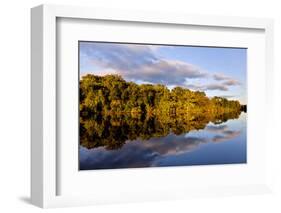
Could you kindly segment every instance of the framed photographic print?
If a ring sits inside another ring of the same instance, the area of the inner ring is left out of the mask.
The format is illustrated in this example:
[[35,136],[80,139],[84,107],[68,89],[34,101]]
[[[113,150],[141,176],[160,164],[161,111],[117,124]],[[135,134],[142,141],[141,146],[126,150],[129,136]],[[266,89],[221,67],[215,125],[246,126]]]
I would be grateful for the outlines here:
[[32,9],[32,29],[31,33],[32,49],[32,132],[31,193],[32,203],[41,207],[48,207],[156,200],[174,199],[203,196],[262,193],[270,191],[270,172],[266,152],[270,139],[270,108],[272,108],[272,98],[269,91],[272,86],[273,70],[272,55],[273,49],[272,20],[266,19],[152,13],[136,11],[103,10],[91,8],[43,5]]

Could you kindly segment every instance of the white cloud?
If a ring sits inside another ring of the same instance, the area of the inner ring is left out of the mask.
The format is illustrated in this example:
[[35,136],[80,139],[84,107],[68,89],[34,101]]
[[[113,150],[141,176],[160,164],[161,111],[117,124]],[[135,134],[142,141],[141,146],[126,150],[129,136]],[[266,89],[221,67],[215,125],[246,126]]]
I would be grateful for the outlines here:
[[231,80],[232,80],[232,78],[223,74],[219,73],[215,73],[214,75],[213,73],[213,78],[218,81]]
[[228,80],[222,83],[225,85],[228,86],[234,86],[242,84],[238,81],[234,79],[229,79],[231,80]]
[[[98,70],[93,71],[92,73],[97,75],[118,74],[128,81],[141,82],[158,83],[165,84],[168,88],[176,85],[186,87],[195,90],[199,90],[203,91],[212,90],[228,91],[230,86],[240,85],[240,82],[230,77],[220,73],[210,74],[197,66],[183,61],[161,58],[156,54],[158,49],[162,46],[158,45],[146,45],[130,44],[108,43],[92,43],[82,42],[80,48],[80,52],[82,52],[84,57],[88,57],[89,59]],[[214,80],[219,82],[214,82],[208,81],[208,83],[201,83],[210,76],[212,76]],[[192,84],[188,83],[193,79],[198,79],[201,84],[197,82]]]
[[187,84],[186,87],[193,90],[200,90],[202,91],[213,90],[228,91],[228,87],[224,85],[220,84],[212,83],[214,84],[206,84],[202,85],[194,84]]

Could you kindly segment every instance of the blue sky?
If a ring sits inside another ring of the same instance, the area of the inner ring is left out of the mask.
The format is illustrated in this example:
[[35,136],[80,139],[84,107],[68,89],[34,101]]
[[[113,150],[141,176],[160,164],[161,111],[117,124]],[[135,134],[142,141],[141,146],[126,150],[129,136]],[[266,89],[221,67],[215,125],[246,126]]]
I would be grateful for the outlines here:
[[108,74],[120,74],[125,80],[135,82],[139,84],[144,83],[149,83],[154,84],[159,83],[164,84],[170,89],[176,86],[180,86],[194,90],[204,91],[208,97],[219,96],[239,101],[246,105],[247,95],[246,88],[247,56],[247,50],[242,48],[226,48],[204,47],[181,46],[163,45],[129,44],[93,42],[80,42],[79,54],[80,60],[80,77],[88,73],[102,76]]

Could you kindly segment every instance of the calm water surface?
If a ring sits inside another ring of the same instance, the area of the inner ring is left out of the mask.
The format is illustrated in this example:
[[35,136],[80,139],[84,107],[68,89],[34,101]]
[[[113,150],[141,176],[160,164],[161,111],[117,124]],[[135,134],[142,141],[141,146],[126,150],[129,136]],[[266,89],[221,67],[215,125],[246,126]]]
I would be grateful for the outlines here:
[[[155,126],[149,127],[149,131],[154,132],[148,137],[140,133],[134,140],[126,139],[125,133],[129,131],[127,126],[126,126],[111,129],[117,132],[106,139],[114,141],[118,136],[118,140],[123,142],[115,147],[114,145],[109,148],[105,146],[88,145],[95,142],[84,144],[80,144],[79,156],[80,170],[106,169],[125,168],[154,167],[170,166],[224,164],[229,164],[246,163],[247,158],[246,151],[246,113],[242,112],[237,119],[229,119],[222,122],[208,122],[200,127],[186,131],[183,130],[177,131],[168,130],[168,134],[156,134]],[[155,124],[155,119],[152,123]],[[139,125],[137,128],[141,128]]]

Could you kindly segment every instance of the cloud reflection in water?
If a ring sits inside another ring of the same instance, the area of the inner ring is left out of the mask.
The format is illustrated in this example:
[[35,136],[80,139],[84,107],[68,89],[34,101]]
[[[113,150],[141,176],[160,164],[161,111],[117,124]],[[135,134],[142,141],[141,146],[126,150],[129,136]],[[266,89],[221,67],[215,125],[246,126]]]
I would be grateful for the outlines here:
[[[175,158],[189,155],[189,153],[194,153],[198,150],[202,149],[206,149],[205,145],[213,144],[217,146],[223,142],[232,141],[241,136],[242,131],[234,127],[236,126],[231,127],[232,123],[230,122],[223,123],[225,124],[215,125],[210,123],[202,130],[189,132],[189,133],[178,135],[171,133],[164,137],[153,137],[146,141],[136,140],[128,141],[123,145],[121,149],[112,150],[108,150],[103,147],[99,147],[91,149],[80,147],[80,170],[101,169],[124,168],[137,168],[144,167],[165,166],[163,162],[167,161],[171,158],[175,159]],[[173,160],[174,161],[167,164],[168,165],[182,165],[182,162]],[[217,142],[221,142],[218,145]],[[223,163],[222,161],[217,163]]]

